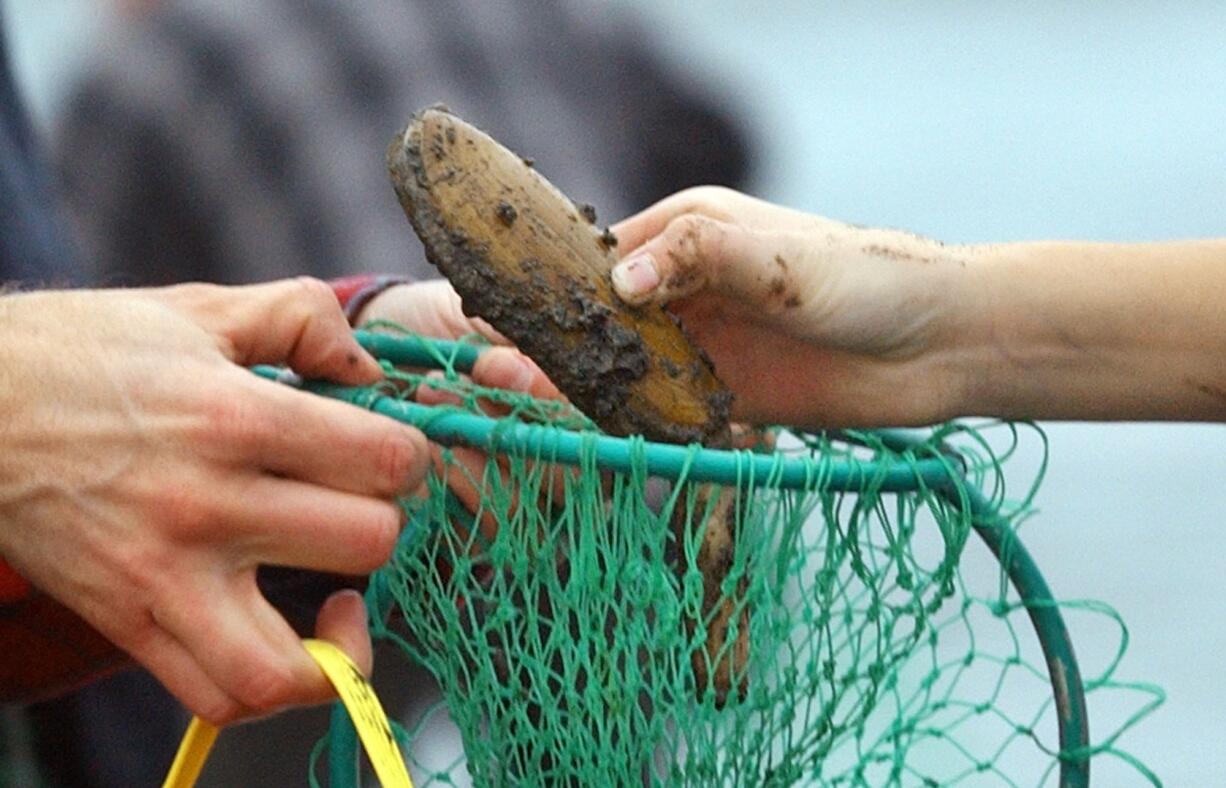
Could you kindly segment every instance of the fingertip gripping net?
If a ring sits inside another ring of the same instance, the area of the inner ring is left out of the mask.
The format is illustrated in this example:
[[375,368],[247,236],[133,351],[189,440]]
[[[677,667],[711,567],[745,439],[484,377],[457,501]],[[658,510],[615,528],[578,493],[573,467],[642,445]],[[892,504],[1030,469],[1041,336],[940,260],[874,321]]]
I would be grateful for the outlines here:
[[[397,729],[416,785],[828,785],[832,786],[1087,785],[1091,763],[1159,784],[1153,772],[1119,746],[1119,737],[1162,702],[1160,688],[1116,679],[1128,634],[1117,614],[1103,603],[1056,601],[1017,536],[1041,479],[1046,447],[1036,427],[1015,424],[947,425],[925,433],[763,431],[753,449],[725,452],[608,438],[568,405],[474,385],[465,375],[480,349],[477,343],[428,341],[381,326],[392,333],[358,335],[385,363],[386,381],[364,390],[304,384],[418,426],[444,447],[422,493],[401,500],[408,522],[393,559],[373,577],[368,593],[374,636],[391,641],[438,680],[443,702]],[[311,769],[312,784],[358,784],[353,730],[339,711]],[[1092,619],[1086,630],[1118,639],[1101,669],[1083,679],[1063,613]],[[1005,466],[1028,434],[1039,445],[1039,468],[1016,499],[1007,496]],[[458,728],[463,753],[439,753],[427,734],[441,725]],[[1103,698],[1110,732],[1090,734],[1088,699]],[[453,406],[415,404],[426,386],[446,393]]]

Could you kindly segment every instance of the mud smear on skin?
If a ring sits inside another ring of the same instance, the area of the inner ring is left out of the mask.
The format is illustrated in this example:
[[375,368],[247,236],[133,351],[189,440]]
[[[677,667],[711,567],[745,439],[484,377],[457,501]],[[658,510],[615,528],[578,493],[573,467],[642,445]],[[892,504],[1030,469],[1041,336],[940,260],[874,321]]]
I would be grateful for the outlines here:
[[943,242],[930,239],[911,233],[903,233],[909,237],[936,247],[943,252],[939,255],[924,254],[897,247],[878,244],[872,244],[861,247],[861,252],[870,256],[901,262],[911,262],[923,265],[930,265],[944,260],[958,265],[963,268],[967,267],[967,261],[957,256],[951,256],[943,254],[946,246]]
[[800,306],[802,302],[792,282],[792,278],[789,272],[789,265],[781,255],[777,254],[772,259],[778,270],[777,275],[771,279],[768,289],[768,296],[771,301],[781,304],[784,309],[793,309]]
[[1221,404],[1226,405],[1226,388],[1220,387],[1206,382],[1202,382],[1191,378],[1185,378],[1185,383],[1204,395],[1214,398]]
[[930,264],[935,262],[935,258],[929,256],[917,255],[907,250],[876,244],[863,246],[861,250],[866,255],[897,261],[910,261],[922,264]]

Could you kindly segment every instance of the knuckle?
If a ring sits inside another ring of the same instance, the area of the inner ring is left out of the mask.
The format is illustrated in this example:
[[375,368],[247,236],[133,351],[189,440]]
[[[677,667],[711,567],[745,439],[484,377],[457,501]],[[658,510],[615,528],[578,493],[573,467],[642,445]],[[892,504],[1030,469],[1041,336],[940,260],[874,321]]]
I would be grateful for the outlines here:
[[233,692],[239,704],[258,714],[277,710],[293,703],[302,695],[302,689],[289,668],[275,662],[266,660],[248,665],[233,688]]
[[228,697],[220,696],[196,704],[192,711],[206,721],[219,728],[224,727],[240,719],[243,714],[243,707],[236,701]]
[[413,435],[406,430],[386,430],[381,438],[377,453],[375,473],[379,492],[388,495],[403,491],[411,486],[422,467],[420,456],[424,447],[417,444]]
[[678,204],[683,213],[698,214],[719,219],[725,219],[729,217],[733,206],[744,199],[743,195],[728,187],[715,185],[701,185],[685,189],[677,195]]
[[399,535],[401,516],[400,507],[391,503],[386,503],[379,507],[378,513],[371,516],[358,531],[355,542],[357,550],[357,559],[364,569],[371,571],[383,565],[391,557]]
[[707,185],[699,188],[704,189],[704,194],[713,202],[723,202],[741,197],[740,193],[729,187],[721,185]]
[[728,187],[717,185],[700,185],[686,189],[683,193],[687,200],[696,207],[705,205],[712,206],[725,202],[737,193]]
[[688,212],[679,215],[672,220],[666,229],[666,234],[678,239],[686,238],[702,232],[707,220],[704,215],[694,212]]
[[296,297],[299,301],[315,310],[338,309],[338,303],[330,286],[318,278],[307,276],[301,276],[292,280],[296,289]]
[[689,263],[706,262],[718,262],[722,254],[725,232],[723,224],[707,216],[694,213],[687,213],[674,218],[666,228],[664,235],[669,249],[669,253],[674,262],[681,261]]
[[[172,539],[190,538],[207,532],[214,526],[217,512],[212,500],[194,485],[168,485],[160,487],[153,497],[151,505],[154,519],[163,525]],[[142,568],[156,568],[158,562],[154,556],[144,555],[133,563],[134,572]],[[143,579],[139,577],[129,577],[134,582]]]
[[209,441],[220,442],[222,448],[235,448],[243,450],[262,445],[274,434],[275,428],[274,420],[270,413],[258,403],[244,397],[212,396],[204,406],[203,432],[202,438]]
[[670,224],[667,229],[668,234],[676,240],[696,248],[716,230],[716,222],[709,217],[696,213],[686,213],[675,218]]

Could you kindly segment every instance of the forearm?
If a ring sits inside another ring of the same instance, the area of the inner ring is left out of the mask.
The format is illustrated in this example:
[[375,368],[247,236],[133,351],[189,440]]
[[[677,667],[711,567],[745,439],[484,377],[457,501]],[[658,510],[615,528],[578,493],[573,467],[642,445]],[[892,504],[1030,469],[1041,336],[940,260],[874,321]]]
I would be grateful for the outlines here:
[[963,374],[959,412],[1016,418],[1226,421],[1226,241],[1189,241],[1146,244],[1111,244],[1052,242],[963,247],[969,261],[957,293],[961,325],[956,333]]
[[716,362],[716,370],[735,393],[741,418],[816,426],[917,425],[974,415],[1042,419],[1150,419],[1226,421],[1226,240],[1144,244],[1040,243],[954,246],[894,230],[857,227],[793,211],[720,188],[701,187],[680,192],[615,226],[626,256],[611,277],[620,296],[631,303],[669,303]]

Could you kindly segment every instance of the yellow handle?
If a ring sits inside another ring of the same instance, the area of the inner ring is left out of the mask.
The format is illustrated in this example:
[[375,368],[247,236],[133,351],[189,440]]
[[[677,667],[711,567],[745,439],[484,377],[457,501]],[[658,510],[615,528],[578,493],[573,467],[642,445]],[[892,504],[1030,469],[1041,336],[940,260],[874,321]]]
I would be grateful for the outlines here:
[[[412,784],[386,715],[373,689],[360,670],[341,649],[326,640],[306,639],[303,644],[336,689],[352,720],[377,777],[385,788],[412,788]],[[162,788],[193,788],[217,736],[218,728],[199,718],[193,718],[182,741],[178,752]]]
[[191,788],[195,783],[217,737],[218,728],[198,717],[193,717],[183,739],[162,788]]
[[303,643],[333,684],[352,720],[376,775],[384,788],[412,788],[411,781],[387,717],[373,689],[361,671],[341,649],[326,640],[307,639]]

